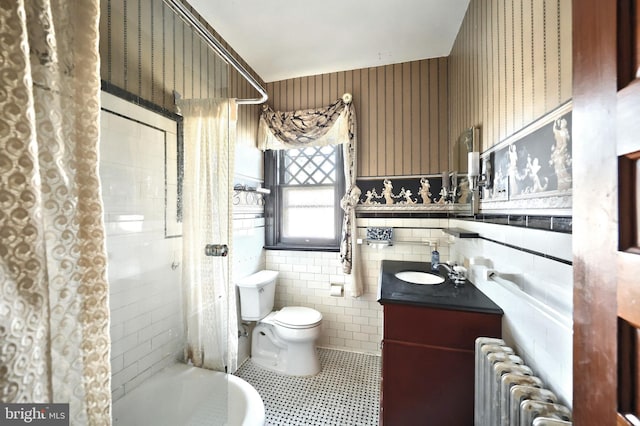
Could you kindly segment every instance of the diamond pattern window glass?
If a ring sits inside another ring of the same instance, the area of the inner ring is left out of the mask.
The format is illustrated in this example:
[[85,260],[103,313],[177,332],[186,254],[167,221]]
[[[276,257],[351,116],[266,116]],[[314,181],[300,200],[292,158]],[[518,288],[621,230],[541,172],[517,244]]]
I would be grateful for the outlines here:
[[330,184],[336,184],[336,163],[337,161],[336,150],[334,146],[325,146],[321,147],[307,147],[300,149],[283,150],[284,178],[282,183],[286,185]]

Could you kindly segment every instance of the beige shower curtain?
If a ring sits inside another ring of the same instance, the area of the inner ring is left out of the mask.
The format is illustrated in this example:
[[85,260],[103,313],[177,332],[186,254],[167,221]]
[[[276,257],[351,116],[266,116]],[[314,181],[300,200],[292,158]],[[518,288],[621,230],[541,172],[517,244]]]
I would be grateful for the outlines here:
[[111,389],[108,289],[106,278],[106,257],[98,167],[99,97],[100,85],[98,43],[99,1],[0,0],[0,171],[0,387],[0,401],[7,403],[70,403],[70,424],[79,425],[110,425]]
[[183,295],[187,341],[185,351],[185,358],[196,366],[221,371],[234,372],[237,368],[238,332],[235,289],[231,275],[229,257],[217,257],[205,256],[205,245],[210,244],[229,244],[232,238],[229,224],[232,198],[231,179],[233,175],[235,132],[235,102],[224,99],[180,100],[178,105],[184,118],[184,145],[185,159],[184,163],[183,268]]

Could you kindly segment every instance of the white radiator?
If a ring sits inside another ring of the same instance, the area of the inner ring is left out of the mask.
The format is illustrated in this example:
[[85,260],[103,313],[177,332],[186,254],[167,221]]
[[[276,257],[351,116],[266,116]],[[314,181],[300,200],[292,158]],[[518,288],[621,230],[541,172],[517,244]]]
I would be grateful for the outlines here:
[[502,339],[479,337],[475,343],[475,389],[474,422],[475,426],[548,426],[571,425],[571,411],[566,407],[558,403],[557,398],[553,392],[544,388],[544,382],[534,374]]

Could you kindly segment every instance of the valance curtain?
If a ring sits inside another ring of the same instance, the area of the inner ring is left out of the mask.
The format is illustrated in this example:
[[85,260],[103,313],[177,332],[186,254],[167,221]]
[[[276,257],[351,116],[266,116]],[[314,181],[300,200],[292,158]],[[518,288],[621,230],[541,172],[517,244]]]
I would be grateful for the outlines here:
[[98,174],[100,91],[98,40],[100,7],[98,0],[14,0],[0,2],[0,76],[0,224],[2,242],[0,246],[0,403],[69,403],[69,424],[74,425],[111,425],[111,377],[107,261],[100,182]]
[[235,289],[230,274],[229,257],[218,257],[206,256],[204,250],[206,244],[217,242],[226,243],[232,240],[231,230],[228,224],[230,220],[232,195],[231,184],[233,173],[236,122],[235,115],[236,103],[227,99],[194,99],[177,101],[184,118],[184,142],[185,162],[184,166],[183,269],[182,281],[186,331],[185,359],[197,366],[219,371],[233,372],[237,369],[238,335]]
[[347,94],[327,107],[322,108],[283,112],[277,112],[265,104],[260,118],[258,143],[261,150],[289,149],[307,146],[320,146],[341,144],[343,148],[345,182],[346,186],[345,194],[341,201],[341,206],[344,211],[340,253],[343,272],[351,276],[350,293],[354,298],[363,295],[363,285],[357,260],[357,247],[355,243],[356,227],[355,207],[360,197],[360,191],[356,184],[357,156],[357,127],[355,109],[351,101],[351,97]]

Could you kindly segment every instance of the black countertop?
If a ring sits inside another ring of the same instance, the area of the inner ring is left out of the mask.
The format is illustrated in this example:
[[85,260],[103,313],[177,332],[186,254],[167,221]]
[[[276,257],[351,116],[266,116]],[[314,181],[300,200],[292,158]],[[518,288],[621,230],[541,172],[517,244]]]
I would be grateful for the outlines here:
[[416,271],[431,272],[431,263],[425,262],[383,260],[381,266],[378,301],[381,304],[404,304],[435,308],[496,314],[503,314],[503,310],[471,283],[468,279],[464,285],[456,285],[448,279],[446,271],[443,267],[439,267],[439,273],[446,279],[442,284],[428,285],[412,284],[396,278],[395,273],[403,271]]

